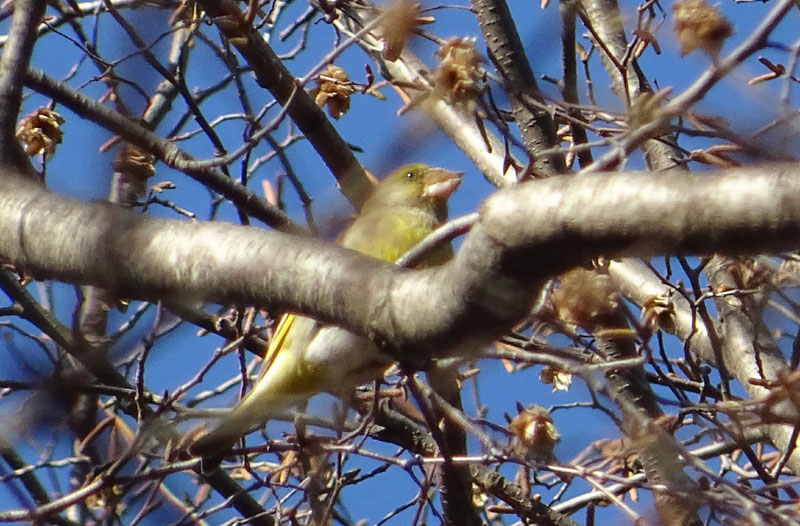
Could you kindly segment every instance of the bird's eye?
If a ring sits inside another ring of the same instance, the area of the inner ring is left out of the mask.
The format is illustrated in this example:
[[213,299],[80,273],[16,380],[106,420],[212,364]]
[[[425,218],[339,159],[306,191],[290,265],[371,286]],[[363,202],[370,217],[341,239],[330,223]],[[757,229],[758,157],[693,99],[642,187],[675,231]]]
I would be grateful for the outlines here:
[[413,172],[407,172],[406,175],[406,179],[410,180],[414,179],[415,175],[415,173]]

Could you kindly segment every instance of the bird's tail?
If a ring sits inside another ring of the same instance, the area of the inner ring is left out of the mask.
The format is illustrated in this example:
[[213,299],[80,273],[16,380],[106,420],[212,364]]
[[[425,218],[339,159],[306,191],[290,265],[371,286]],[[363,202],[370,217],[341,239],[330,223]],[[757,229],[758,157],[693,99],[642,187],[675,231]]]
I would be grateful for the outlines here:
[[254,429],[265,424],[271,419],[285,414],[292,408],[319,392],[319,389],[308,389],[309,383],[299,381],[298,375],[302,374],[296,363],[295,357],[278,355],[278,358],[266,368],[246,396],[208,432],[191,441],[188,450],[191,455],[207,457],[224,456],[237,442],[242,437]]
[[189,451],[192,456],[211,457],[224,455],[235,446],[238,440],[254,428],[273,417],[272,413],[256,413],[252,403],[247,406],[241,406],[233,409],[227,414],[209,431],[202,434],[189,445]]
[[[362,339],[342,329],[322,326],[313,319],[295,315],[286,315],[280,322],[270,343],[261,374],[253,385],[251,390],[232,411],[222,418],[218,424],[209,432],[192,441],[188,448],[190,454],[204,456],[224,456],[242,436],[273,418],[284,414],[293,407],[324,391],[335,392],[343,385],[350,389],[354,386],[354,378],[348,378],[363,369],[369,373],[368,380],[377,376],[374,364],[375,358],[354,365],[352,356],[346,352],[365,346]],[[376,361],[385,368],[387,358],[379,356]]]

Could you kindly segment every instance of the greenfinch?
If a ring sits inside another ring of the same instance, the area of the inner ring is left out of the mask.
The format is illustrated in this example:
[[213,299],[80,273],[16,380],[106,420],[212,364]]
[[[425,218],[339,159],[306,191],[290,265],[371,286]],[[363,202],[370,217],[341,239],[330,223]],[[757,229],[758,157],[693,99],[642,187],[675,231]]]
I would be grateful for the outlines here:
[[[327,392],[346,400],[358,385],[380,378],[392,362],[390,357],[382,353],[368,340],[341,328],[324,324],[306,316],[288,313],[279,322],[269,345],[259,377],[241,402],[209,432],[201,436],[190,445],[190,453],[203,456],[222,454],[233,446],[239,438],[251,430],[317,394]],[[447,200],[460,184],[462,174],[421,164],[410,164],[399,169],[377,184],[358,215],[337,241],[343,246],[383,261],[394,262],[428,235],[447,218]],[[452,247],[447,244],[438,247],[425,256],[416,267],[436,266],[452,258]]]

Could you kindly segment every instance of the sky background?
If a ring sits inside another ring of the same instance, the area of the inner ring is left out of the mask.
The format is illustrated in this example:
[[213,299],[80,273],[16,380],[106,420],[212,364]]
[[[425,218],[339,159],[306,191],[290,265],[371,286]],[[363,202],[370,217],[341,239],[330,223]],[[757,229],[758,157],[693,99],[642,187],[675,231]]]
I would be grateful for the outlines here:
[[[462,153],[418,111],[397,117],[402,102],[390,87],[384,87],[385,101],[366,95],[354,95],[350,112],[334,123],[345,140],[361,149],[358,159],[375,174],[382,175],[408,161],[420,161],[466,172],[465,182],[451,200],[451,217],[474,211],[493,189]],[[53,192],[82,201],[107,199],[111,163],[117,150],[99,152],[112,134],[86,122],[64,108],[56,108],[65,118],[63,143],[47,165],[47,182]],[[743,134],[757,130],[780,115],[779,99],[783,85],[777,82],[748,87],[745,80],[767,72],[754,57],[721,83],[695,108],[702,113],[724,115],[733,129]],[[550,387],[537,382],[538,369],[510,375],[498,361],[481,361],[480,400],[490,408],[490,419],[501,422],[503,413],[515,414],[515,402],[551,406],[588,401],[588,390],[578,378],[569,392],[552,393]],[[147,385],[154,393],[172,389],[191,378],[223,342],[215,337],[196,338],[196,327],[184,325],[160,340],[149,359]],[[543,10],[532,0],[509,2],[536,76],[561,77],[558,3]],[[672,87],[677,95],[706,69],[710,60],[700,52],[681,59],[672,29],[671,2],[662,4],[667,17],[656,34],[661,46],[661,56],[648,49],[640,61],[649,81],[659,87]],[[288,148],[293,165],[314,200],[313,211],[324,233],[333,234],[325,224],[338,223],[351,212],[336,188],[334,179],[308,144],[301,141]],[[413,499],[418,489],[392,467],[377,484],[353,486],[344,492],[352,518],[377,523],[388,510],[376,488],[394,503]],[[573,408],[553,413],[563,439],[555,451],[561,460],[568,461],[598,438],[620,436],[613,424],[596,410]],[[96,28],[103,58],[113,60],[128,57],[115,67],[120,75],[134,79],[149,93],[161,78],[134,53],[135,49],[110,18],[102,16]],[[61,34],[50,34],[37,43],[33,65],[60,79],[69,74],[83,54],[68,27],[61,27]],[[17,336],[6,337],[6,352],[0,354],[0,376],[7,379],[29,378],[49,366],[43,354]],[[162,197],[196,213],[199,220],[211,219],[208,192],[196,182],[159,164],[152,183],[169,179],[179,186]],[[749,35],[773,2],[732,3],[719,4],[737,30],[724,47],[723,55]],[[330,50],[336,35],[322,22],[313,24],[304,51],[285,64],[299,77],[304,75]],[[463,6],[433,11],[437,21],[425,29],[440,37],[479,35],[477,21]],[[225,71],[206,48],[199,44],[189,63],[189,88],[213,86]],[[49,297],[58,316],[69,325],[77,299],[73,286],[35,284],[30,287],[41,298]],[[167,28],[164,11],[144,7],[124,14],[151,42]],[[137,351],[155,316],[151,308],[113,349],[119,360]],[[595,53],[591,65],[597,103],[603,108],[621,112],[623,105],[612,91]],[[205,101],[203,108],[209,117],[242,113],[232,85]],[[84,93],[98,98],[106,91],[95,68],[84,61],[69,84],[84,87]],[[346,69],[354,81],[365,81],[364,63],[372,63],[360,49],[353,46],[336,63]],[[798,154],[797,128],[763,138],[766,146]],[[776,30],[773,40],[790,46],[800,39],[797,11]],[[231,150],[242,141],[243,122],[235,118],[216,127]],[[274,183],[283,168],[274,159],[263,166],[249,186],[260,195],[263,181]],[[201,135],[179,145],[199,158],[210,158],[214,151]],[[0,485],[0,510],[21,507],[20,494],[10,485]],[[238,374],[233,358],[218,365],[208,378],[207,386]],[[431,66],[436,45],[418,37],[409,45]],[[636,3],[625,0],[622,4],[628,36],[635,25]],[[288,188],[285,201],[292,218],[303,221],[301,204]],[[21,397],[11,397],[0,404],[0,415],[8,419],[20,407]],[[146,100],[132,89],[123,89],[128,105],[139,114]],[[135,302],[127,313],[112,313],[111,332],[127,322],[140,304]],[[278,53],[286,53],[300,42],[299,32],[285,42],[271,41]],[[250,92],[255,109],[271,101],[269,93],[257,87]],[[299,1],[288,9],[281,24],[286,25],[305,11],[306,5]],[[238,222],[234,208],[225,202],[220,208],[216,219]],[[785,65],[788,56],[784,50],[770,49],[759,54]],[[47,100],[35,94],[25,100],[23,114],[45,104]],[[187,476],[168,481],[177,492],[194,490]],[[149,214],[185,220],[173,211],[154,205]],[[40,430],[32,441],[45,449],[53,436]],[[413,508],[392,519],[389,524],[407,524],[413,516]],[[323,396],[311,409],[324,415],[332,402]],[[156,130],[163,135],[176,124],[176,112]],[[698,138],[680,143],[688,149],[708,146],[708,142]],[[475,414],[469,383],[464,396],[467,414]],[[559,98],[556,87],[540,79],[540,87],[553,98]],[[350,466],[370,471],[376,464],[358,458]],[[169,45],[169,37],[155,44],[153,51],[161,57]],[[372,442],[372,448],[392,455],[397,448]],[[263,143],[255,151],[250,162],[271,152]],[[644,168],[640,155],[631,158],[628,168]],[[284,427],[271,423],[270,433],[277,437]],[[506,465],[502,473],[513,479],[515,467]],[[289,132],[285,124],[275,136],[279,141]],[[240,161],[231,164],[231,173],[238,177]],[[54,444],[57,450],[69,451],[70,444]],[[147,523],[171,518],[164,512]],[[586,489],[578,482],[569,494]],[[581,84],[580,97],[586,102],[585,84]],[[235,400],[235,392],[217,399]],[[608,518],[624,519],[613,510]],[[647,509],[647,498],[636,509]],[[669,336],[668,345],[681,345]],[[277,113],[273,108],[262,123]],[[183,132],[197,129],[192,122]],[[0,29],[7,31],[7,18]],[[478,50],[486,51],[481,39]]]

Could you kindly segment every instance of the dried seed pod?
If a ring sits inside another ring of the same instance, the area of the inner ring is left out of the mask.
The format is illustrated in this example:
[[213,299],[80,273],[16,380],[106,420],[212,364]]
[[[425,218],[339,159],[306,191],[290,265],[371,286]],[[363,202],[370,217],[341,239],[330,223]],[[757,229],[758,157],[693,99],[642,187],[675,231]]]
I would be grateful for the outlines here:
[[719,55],[724,41],[733,34],[733,27],[717,8],[703,0],[685,0],[677,2],[673,5],[674,26],[680,45],[682,57],[699,48],[716,60]]
[[475,38],[453,38],[443,45],[436,54],[441,60],[439,67],[433,72],[433,79],[436,91],[439,96],[452,104],[462,104],[471,105],[479,97],[482,90],[481,80],[483,76],[482,64],[483,58],[475,48]]
[[141,179],[146,180],[155,174],[155,159],[153,155],[136,146],[127,143],[120,151],[116,159],[112,162],[112,166],[115,171],[136,179]]
[[56,146],[62,142],[63,133],[59,127],[66,121],[60,114],[46,107],[40,107],[20,121],[15,134],[17,139],[22,142],[26,154],[33,156],[46,151],[49,155],[55,152]]
[[383,58],[392,62],[397,60],[402,52],[408,39],[414,34],[418,32],[420,26],[433,23],[435,18],[428,16],[421,16],[422,9],[420,4],[407,0],[398,0],[385,12],[380,26],[380,30],[384,43],[384,48],[382,54]]
[[535,460],[550,461],[554,459],[553,451],[555,446],[560,440],[560,434],[556,428],[548,410],[538,405],[532,405],[526,409],[517,403],[519,414],[512,419],[509,425],[509,430],[513,437],[513,446],[515,451],[526,458]]
[[614,314],[619,306],[620,295],[607,275],[581,268],[576,268],[561,276],[559,287],[552,293],[551,300],[555,311],[558,316],[565,324],[573,329],[581,327],[592,333],[599,328],[613,325]]
[[674,320],[676,313],[675,305],[670,297],[666,295],[650,296],[642,305],[642,317],[645,324],[653,330],[658,330],[662,329],[669,330],[673,330],[675,326]]
[[558,367],[548,365],[543,368],[539,375],[539,379],[542,383],[553,385],[553,391],[568,391],[572,381],[572,374],[569,372]]
[[321,107],[327,106],[328,113],[333,118],[338,119],[348,111],[350,106],[350,96],[358,91],[349,78],[345,70],[340,67],[333,65],[329,65],[328,68],[317,77],[317,87],[311,90],[311,94],[315,99],[316,104]]

